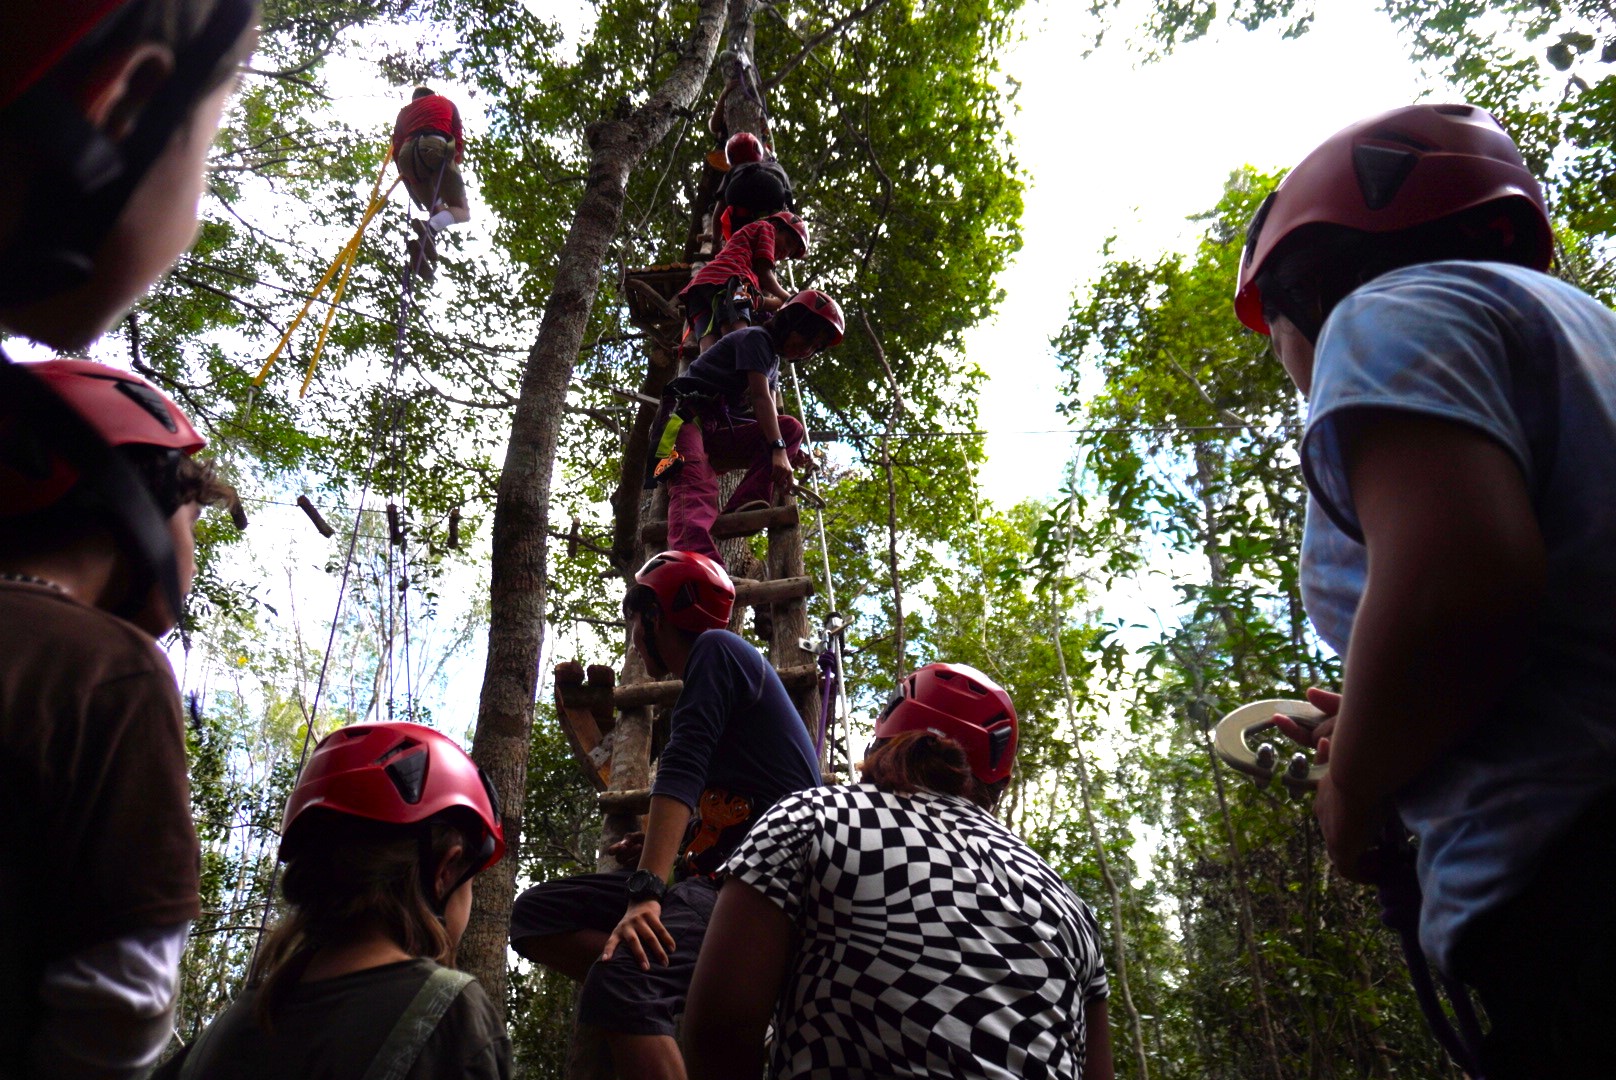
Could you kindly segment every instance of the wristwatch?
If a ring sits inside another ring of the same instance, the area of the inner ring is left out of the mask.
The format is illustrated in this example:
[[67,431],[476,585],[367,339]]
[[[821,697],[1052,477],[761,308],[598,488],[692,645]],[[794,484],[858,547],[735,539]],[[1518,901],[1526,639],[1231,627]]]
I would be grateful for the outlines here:
[[627,884],[627,894],[630,903],[638,903],[647,900],[662,901],[667,888],[665,880],[649,870],[638,869],[629,878]]
[[787,448],[787,444],[783,438],[776,438],[767,444],[773,449],[778,450],[784,450]]

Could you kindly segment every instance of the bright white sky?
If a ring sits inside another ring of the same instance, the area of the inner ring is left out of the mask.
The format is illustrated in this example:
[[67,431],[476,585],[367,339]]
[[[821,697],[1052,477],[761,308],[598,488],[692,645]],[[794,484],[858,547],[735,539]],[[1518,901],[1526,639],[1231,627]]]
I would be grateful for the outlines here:
[[1030,5],[1026,38],[1003,62],[1004,70],[1022,83],[1011,125],[1017,157],[1030,179],[1023,222],[1024,248],[999,280],[1008,295],[997,317],[967,334],[967,356],[992,375],[981,401],[980,427],[990,433],[983,487],[1000,506],[1055,493],[1071,451],[1071,436],[1031,433],[1066,427],[1055,411],[1060,376],[1048,343],[1064,323],[1074,291],[1098,273],[1102,242],[1114,234],[1122,257],[1147,257],[1192,246],[1199,231],[1186,217],[1213,207],[1230,172],[1246,163],[1266,170],[1290,166],[1325,137],[1359,118],[1415,101],[1424,88],[1390,22],[1369,0],[1322,0],[1314,30],[1297,40],[1283,40],[1276,27],[1253,34],[1234,29],[1183,48],[1165,61],[1143,65],[1114,32],[1101,52],[1079,60],[1089,21],[1082,4],[1056,1]]

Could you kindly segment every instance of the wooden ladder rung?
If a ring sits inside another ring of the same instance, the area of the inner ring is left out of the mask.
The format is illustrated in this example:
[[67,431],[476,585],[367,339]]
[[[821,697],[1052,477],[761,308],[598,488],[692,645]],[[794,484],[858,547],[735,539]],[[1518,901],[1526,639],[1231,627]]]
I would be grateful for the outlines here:
[[815,589],[811,578],[804,576],[770,580],[757,580],[742,578],[735,581],[736,592],[735,603],[741,606],[752,606],[806,598],[814,595]]
[[[721,515],[715,521],[711,534],[715,540],[751,535],[771,529],[794,528],[800,524],[799,508],[794,504],[764,509]],[[667,521],[659,520],[645,523],[641,530],[640,541],[653,548],[660,548],[667,541]]]
[[597,793],[598,804],[603,813],[616,814],[645,815],[649,810],[651,794],[650,789],[634,789],[621,791],[605,791]]
[[[676,701],[683,688],[682,680],[670,680],[641,682],[618,686],[613,692],[613,703],[619,710],[648,706],[669,706]],[[822,676],[816,663],[777,669],[781,679],[788,690],[804,688],[815,683]]]

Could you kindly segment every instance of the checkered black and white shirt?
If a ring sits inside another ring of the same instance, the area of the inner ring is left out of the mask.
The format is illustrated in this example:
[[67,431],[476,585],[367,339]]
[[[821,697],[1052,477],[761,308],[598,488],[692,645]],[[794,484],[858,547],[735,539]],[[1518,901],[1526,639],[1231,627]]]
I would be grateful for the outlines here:
[[787,796],[761,818],[727,863],[728,873],[752,886],[786,913],[802,937],[781,995],[770,1075],[783,1080],[876,1077],[1081,1078],[1086,1049],[1085,1002],[1107,994],[1102,948],[1092,911],[1048,865],[990,815],[963,798],[925,792],[903,797],[862,784],[809,789]]

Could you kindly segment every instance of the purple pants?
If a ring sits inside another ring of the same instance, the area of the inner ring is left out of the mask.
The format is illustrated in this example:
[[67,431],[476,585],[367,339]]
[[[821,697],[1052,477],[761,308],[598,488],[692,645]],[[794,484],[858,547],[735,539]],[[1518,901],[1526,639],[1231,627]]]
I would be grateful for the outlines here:
[[[679,431],[674,445],[685,461],[669,488],[668,539],[669,549],[703,554],[722,564],[722,559],[709,531],[720,512],[717,502],[719,473],[745,467],[747,472],[722,512],[727,512],[752,500],[772,501],[772,449],[756,420],[736,419],[732,425],[723,418],[703,419],[700,424],[686,423]],[[789,415],[780,415],[777,422],[788,453],[794,455],[806,434],[800,422]]]

